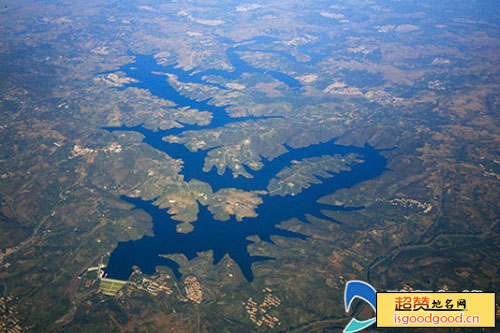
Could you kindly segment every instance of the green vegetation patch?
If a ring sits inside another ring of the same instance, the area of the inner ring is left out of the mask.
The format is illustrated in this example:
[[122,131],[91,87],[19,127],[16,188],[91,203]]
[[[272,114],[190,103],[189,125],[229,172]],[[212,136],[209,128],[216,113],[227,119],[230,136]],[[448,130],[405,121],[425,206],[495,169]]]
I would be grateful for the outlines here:
[[99,289],[101,290],[103,294],[110,296],[115,296],[118,292],[127,282],[128,281],[123,281],[111,279],[101,279],[100,285]]

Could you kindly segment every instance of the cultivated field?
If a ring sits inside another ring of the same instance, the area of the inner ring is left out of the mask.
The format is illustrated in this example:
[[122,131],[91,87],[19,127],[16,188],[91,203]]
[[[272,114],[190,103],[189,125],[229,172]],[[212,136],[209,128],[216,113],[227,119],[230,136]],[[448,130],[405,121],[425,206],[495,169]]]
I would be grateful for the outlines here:
[[111,296],[115,296],[118,292],[126,283],[126,281],[117,280],[109,279],[101,279],[100,287],[99,287],[103,294]]

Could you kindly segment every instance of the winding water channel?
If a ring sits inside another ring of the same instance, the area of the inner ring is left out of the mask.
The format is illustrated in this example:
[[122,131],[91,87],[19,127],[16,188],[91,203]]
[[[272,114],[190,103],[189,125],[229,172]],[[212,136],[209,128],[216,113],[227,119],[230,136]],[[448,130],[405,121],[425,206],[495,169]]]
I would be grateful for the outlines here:
[[[264,195],[262,204],[256,209],[257,218],[246,218],[240,223],[233,216],[227,221],[216,220],[205,206],[200,205],[200,210],[197,221],[193,223],[194,231],[184,234],[176,232],[176,226],[179,222],[171,219],[167,211],[139,198],[122,197],[122,199],[147,212],[152,217],[154,236],[145,236],[138,240],[120,242],[110,257],[109,264],[105,270],[108,278],[127,279],[131,273],[134,265],[138,266],[145,274],[154,274],[156,266],[166,266],[171,268],[176,276],[180,277],[179,266],[176,262],[160,255],[183,254],[189,259],[195,258],[198,252],[212,250],[215,265],[227,254],[237,263],[248,281],[253,281],[252,262],[274,259],[268,257],[252,256],[248,253],[247,246],[252,243],[247,237],[256,235],[263,241],[272,242],[271,236],[278,236],[305,239],[306,236],[280,228],[279,224],[283,221],[293,218],[305,219],[305,214],[320,216],[323,209],[336,210],[348,210],[353,208],[333,206],[318,203],[317,199],[343,188],[348,188],[356,184],[378,176],[385,170],[386,160],[378,151],[369,146],[359,147],[337,145],[334,140],[298,149],[293,149],[287,146],[288,152],[272,160],[263,160],[264,167],[257,171],[250,171],[252,179],[242,177],[234,178],[229,170],[219,176],[214,168],[207,173],[202,170],[208,151],[203,149],[192,153],[184,145],[162,141],[164,136],[181,134],[186,131],[218,128],[234,122],[255,121],[268,117],[252,117],[232,118],[228,116],[224,107],[213,106],[209,101],[198,101],[179,94],[167,81],[165,76],[153,72],[165,72],[175,74],[180,81],[206,84],[202,77],[208,75],[217,75],[229,79],[235,79],[245,72],[264,72],[251,66],[239,58],[234,47],[227,51],[228,57],[236,70],[232,72],[217,70],[211,70],[195,74],[175,67],[158,65],[153,56],[136,55],[136,62],[119,68],[129,76],[139,81],[129,85],[150,90],[153,95],[173,101],[180,107],[187,106],[212,113],[213,117],[211,123],[205,126],[193,125],[156,132],[140,127],[132,127],[106,128],[110,131],[135,131],[144,135],[144,142],[166,153],[170,156],[183,161],[182,173],[186,182],[193,178],[210,184],[214,192],[222,188],[236,188],[244,190],[264,190],[272,178],[285,167],[290,166],[291,161],[317,156],[354,153],[360,156],[363,162],[350,166],[350,171],[341,171],[328,178],[321,178],[321,184],[313,184],[295,196]],[[300,89],[300,83],[286,74],[274,72],[265,72],[294,89]]]

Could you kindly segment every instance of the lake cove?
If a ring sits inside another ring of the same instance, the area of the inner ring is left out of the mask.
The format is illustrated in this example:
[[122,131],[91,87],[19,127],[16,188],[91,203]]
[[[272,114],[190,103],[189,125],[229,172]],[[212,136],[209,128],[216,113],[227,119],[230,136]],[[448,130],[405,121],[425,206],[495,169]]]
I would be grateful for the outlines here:
[[[226,253],[238,264],[247,280],[253,281],[251,266],[253,262],[271,259],[264,257],[251,257],[246,249],[251,242],[246,238],[256,234],[261,240],[271,242],[271,236],[279,236],[305,239],[303,235],[288,231],[277,227],[281,222],[294,217],[303,218],[305,213],[320,216],[322,209],[339,210],[349,210],[350,208],[326,205],[318,203],[318,199],[339,189],[346,188],[379,175],[385,170],[385,160],[375,149],[368,147],[362,148],[344,147],[345,151],[359,153],[365,161],[352,166],[350,171],[342,171],[329,178],[323,178],[321,184],[314,184],[295,196],[264,196],[262,204],[256,210],[258,216],[254,218],[246,218],[241,222],[237,222],[233,215],[228,221],[217,221],[205,206],[201,205],[197,221],[193,223],[194,231],[184,234],[176,232],[176,226],[179,222],[171,219],[165,209],[160,209],[151,202],[136,198],[121,197],[122,199],[147,212],[152,217],[154,236],[145,236],[138,240],[120,243],[111,256],[106,271],[109,278],[127,279],[131,273],[133,265],[137,265],[145,274],[154,274],[156,266],[169,266],[179,278],[178,264],[159,255],[180,253],[191,259],[197,256],[197,252],[212,250],[216,265]],[[333,153],[340,153],[334,150],[335,145],[330,144]],[[226,185],[233,188],[233,181]]]

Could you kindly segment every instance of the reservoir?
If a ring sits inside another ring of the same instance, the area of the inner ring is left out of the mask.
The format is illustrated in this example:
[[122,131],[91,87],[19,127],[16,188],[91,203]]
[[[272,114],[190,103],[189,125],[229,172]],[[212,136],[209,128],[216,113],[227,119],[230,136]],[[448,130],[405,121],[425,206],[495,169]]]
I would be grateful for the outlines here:
[[[214,168],[208,172],[201,171],[208,151],[203,149],[192,153],[184,145],[162,141],[163,137],[170,135],[178,135],[185,131],[205,130],[222,127],[235,122],[253,122],[272,117],[251,117],[231,118],[226,112],[225,108],[213,105],[209,100],[197,101],[182,95],[170,86],[164,75],[153,73],[165,72],[177,75],[179,81],[208,84],[201,78],[206,75],[217,75],[233,80],[243,73],[261,71],[240,60],[234,47],[227,51],[228,57],[236,70],[232,72],[213,70],[194,74],[175,67],[158,65],[153,56],[135,55],[135,63],[123,66],[120,70],[138,81],[128,85],[149,90],[153,95],[173,101],[180,107],[187,106],[212,113],[213,117],[211,123],[205,126],[193,125],[162,131],[151,131],[140,126],[105,128],[109,131],[135,131],[144,135],[144,142],[183,162],[182,173],[186,181],[197,179],[211,185],[214,192],[222,188],[238,188],[246,191],[257,190],[265,190],[269,182],[282,169],[291,165],[292,161],[312,157],[337,154],[342,156],[352,153],[358,155],[363,162],[351,165],[349,170],[332,174],[332,177],[321,178],[321,184],[313,184],[295,196],[262,195],[263,203],[256,208],[258,216],[254,218],[245,218],[239,223],[233,216],[227,221],[216,220],[205,206],[201,205],[197,221],[193,223],[194,231],[186,234],[176,232],[176,226],[179,222],[171,219],[167,211],[139,198],[131,198],[122,196],[122,200],[129,202],[137,209],[142,209],[152,217],[154,236],[145,236],[140,239],[126,242],[120,242],[111,255],[106,269],[107,277],[124,280],[128,279],[135,264],[146,274],[154,274],[156,266],[166,266],[172,269],[177,278],[181,276],[178,263],[161,255],[183,254],[189,259],[195,258],[199,252],[212,250],[215,265],[227,254],[237,263],[248,281],[253,281],[252,263],[274,258],[249,255],[247,246],[252,243],[247,237],[256,235],[263,241],[272,242],[272,236],[306,239],[306,236],[280,228],[278,224],[295,217],[306,222],[305,213],[328,219],[320,212],[325,209],[330,210],[352,210],[353,208],[320,204],[317,200],[340,189],[347,188],[380,175],[386,168],[386,160],[378,150],[368,146],[362,147],[336,145],[334,140],[296,149],[286,146],[287,152],[271,160],[262,159],[264,165],[260,170],[248,172],[254,177],[250,179],[242,177],[234,178],[228,168],[223,175],[219,175]],[[274,72],[266,72],[294,89],[300,89],[300,83],[288,75]]]

